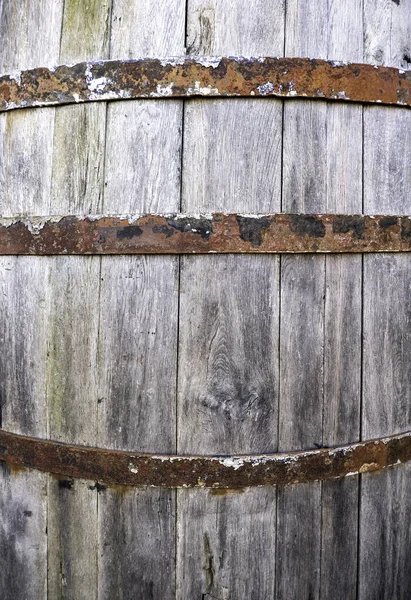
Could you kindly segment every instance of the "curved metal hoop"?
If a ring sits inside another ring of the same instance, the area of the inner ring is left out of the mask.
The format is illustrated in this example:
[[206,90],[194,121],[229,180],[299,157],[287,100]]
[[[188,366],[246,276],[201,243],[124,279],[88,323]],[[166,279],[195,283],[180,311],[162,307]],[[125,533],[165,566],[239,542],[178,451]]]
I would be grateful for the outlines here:
[[233,57],[182,57],[178,58],[144,58],[132,60],[117,60],[90,62],[46,68],[38,68],[0,76],[0,111],[22,108],[70,104],[82,102],[116,100],[139,98],[168,98],[202,96],[223,97],[236,96],[298,98],[316,99],[407,106],[411,106],[411,72],[388,67],[304,58],[279,58],[265,57],[255,58]]
[[260,486],[293,484],[333,479],[380,470],[411,461],[411,431],[393,436],[337,447],[285,453],[229,456],[186,456],[145,454],[91,447],[67,445],[60,442],[22,436],[0,429],[0,460],[14,466],[30,468],[52,473],[60,477],[89,479],[109,485],[148,486],[169,488],[186,487],[199,487],[219,489],[231,489]]

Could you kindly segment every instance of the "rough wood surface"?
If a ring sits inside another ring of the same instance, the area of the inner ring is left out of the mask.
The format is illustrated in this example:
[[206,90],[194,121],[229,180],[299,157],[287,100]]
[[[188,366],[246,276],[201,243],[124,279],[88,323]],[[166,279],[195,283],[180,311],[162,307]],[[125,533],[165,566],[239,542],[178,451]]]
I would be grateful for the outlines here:
[[[180,316],[178,400],[178,449],[180,453],[197,452],[229,453],[277,449],[278,357],[278,257],[210,257],[182,257]],[[231,210],[260,212],[280,207],[281,183],[281,129],[282,107],[279,101],[234,100],[228,104],[215,101],[191,101],[185,106],[182,210],[193,211]],[[250,598],[273,597],[275,581],[275,533],[276,489],[252,489],[240,494],[229,493],[223,497],[200,491],[178,491],[177,598]],[[283,54],[283,3],[254,2],[251,6],[243,2],[215,2],[189,1],[187,16],[187,43],[190,54]],[[269,285],[264,289],[257,283],[263,272]]]
[[[323,372],[325,268],[325,258],[308,256],[304,257],[281,257],[280,370],[279,451],[322,444]],[[321,516],[321,483],[279,488],[278,498],[276,566],[276,597],[280,599],[319,598],[320,580]],[[308,213],[326,209],[326,131],[327,108],[325,103],[314,105],[308,102],[284,105],[283,146],[283,196],[282,209]],[[327,25],[326,8],[287,1],[285,55],[327,55],[326,29]],[[316,36],[306,36],[308,30],[316,31]]]
[[[49,260],[48,291],[47,392],[48,414],[48,437],[66,442],[74,441],[88,445],[96,445],[97,419],[97,352],[99,317],[98,311],[100,272],[100,260],[96,257],[60,257]],[[90,482],[57,480],[50,477],[48,489],[48,591],[49,597],[73,599],[97,597],[97,491]],[[63,211],[69,214],[79,210],[84,213],[101,211],[102,205],[106,105],[91,105],[79,107],[63,107],[55,112],[52,181],[49,214]],[[81,60],[107,58],[110,11],[110,2],[65,0],[62,23],[59,62],[72,63]]]
[[[411,371],[409,361],[411,350],[409,286],[411,265],[404,257],[388,256],[364,256],[364,351],[362,437],[387,432],[394,433],[411,427]],[[408,517],[411,507],[410,466],[405,466],[400,469],[374,476],[362,476],[361,497],[359,598],[409,598],[411,594],[410,558],[411,554],[411,532]],[[411,164],[411,114],[400,114],[395,108],[391,111],[377,107],[372,110],[367,107],[364,111],[364,209],[372,211],[381,210],[410,212]],[[411,1],[382,3],[377,6],[366,0],[364,13],[365,47],[365,60],[378,64],[386,64],[410,70]],[[383,199],[389,191],[389,199]]]
[[[1,314],[0,327],[1,350],[0,367],[1,426],[12,431],[45,437],[47,432],[46,384],[46,352],[47,312],[46,308],[47,268],[41,258],[11,257],[0,259],[0,310]],[[2,466],[0,477],[0,573],[0,596],[6,600],[29,598],[40,600],[47,596],[47,475],[31,472],[13,472]],[[0,214],[6,216],[16,212],[25,214],[48,213],[51,183],[53,123],[54,108],[0,116]],[[63,1],[15,2],[7,0],[0,3],[0,35],[1,39],[0,72],[11,71],[58,62],[62,7]]]
[[[366,256],[363,287],[360,256],[226,256],[198,257],[0,257],[0,426],[19,433],[133,451],[230,454],[308,448],[317,444],[336,445],[411,429],[409,259],[405,256]],[[407,599],[411,594],[410,466],[362,477],[360,503],[358,477],[320,484],[233,491],[194,489],[173,490],[108,488],[94,482],[47,477],[39,473],[11,470],[0,464],[0,597],[9,600],[29,598],[186,599]],[[284,105],[276,99],[213,101],[132,101],[0,114],[0,215],[111,212],[277,211],[409,214],[411,179],[411,117],[406,110],[291,101]],[[383,64],[411,70],[411,0],[372,2],[305,4],[295,0],[257,1],[189,0],[186,13],[182,2],[108,0],[0,1],[0,72],[89,59],[183,55],[185,42],[189,54],[297,55]],[[364,178],[364,207],[360,203]]]
[[[352,358],[360,358],[360,310],[361,258],[354,257],[282,257],[281,283],[280,412],[279,445],[282,450],[340,442],[359,438],[360,365]],[[282,598],[356,597],[357,480],[279,489],[277,551],[277,597]],[[332,211],[337,207],[340,212],[361,211],[361,107],[321,105],[308,102],[284,104],[283,177],[283,210],[297,210],[301,212]],[[345,6],[336,4],[310,6],[292,1],[287,3],[285,54],[344,60],[359,59],[362,41],[361,2],[354,2],[349,15]],[[344,560],[337,571],[335,564],[341,549],[345,549]],[[316,31],[315,36],[306,35],[308,31]],[[345,390],[345,377],[350,383]]]
[[[139,451],[175,452],[175,396],[177,352],[178,257],[150,257],[102,258],[99,358],[99,445]],[[175,491],[148,489],[131,491],[106,490],[99,493],[99,598],[116,599],[153,598],[170,599],[175,597]],[[103,211],[128,213],[150,211],[178,211],[180,199],[180,166],[182,106],[181,101],[120,102],[108,106]],[[181,55],[184,51],[184,5],[176,0],[168,2],[114,0],[112,8],[112,26],[110,40],[110,58],[121,58],[142,55]]]
[[[360,436],[361,372],[362,257],[358,256],[327,256],[325,263],[324,352],[323,445],[328,446],[357,441]],[[355,599],[357,592],[358,525],[358,509],[359,477],[322,483],[321,510],[322,527],[321,532],[320,598],[324,600],[334,598]],[[337,210],[347,213],[353,212],[362,213],[362,106],[338,106],[327,104],[327,144],[326,149],[327,187],[326,212]],[[334,60],[361,61],[363,54],[363,0],[353,0],[348,11],[346,3],[334,2],[328,4],[327,29],[327,58]]]

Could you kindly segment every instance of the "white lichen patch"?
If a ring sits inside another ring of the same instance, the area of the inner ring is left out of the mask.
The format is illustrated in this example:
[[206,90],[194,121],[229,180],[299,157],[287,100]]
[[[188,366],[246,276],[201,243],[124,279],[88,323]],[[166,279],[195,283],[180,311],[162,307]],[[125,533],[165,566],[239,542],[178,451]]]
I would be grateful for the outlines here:
[[85,78],[88,88],[93,78],[92,71],[93,63],[87,63],[85,73]]
[[189,87],[187,90],[187,94],[188,96],[193,95],[200,95],[204,96],[213,95],[219,95],[219,91],[216,87],[208,85],[209,86],[201,86],[201,82],[200,81],[196,81],[194,85],[194,87]]
[[[240,64],[244,62],[255,62],[264,63],[266,59],[266,57],[259,56],[261,57],[249,56],[242,55],[240,56],[228,56],[229,59],[235,61]],[[278,57],[275,57],[276,60],[278,60]]]
[[9,74],[9,78],[13,80],[20,86],[21,84],[21,71],[16,71]]
[[[124,99],[132,97],[129,91],[120,89],[116,91],[110,90],[105,92],[101,92],[101,91],[97,93],[92,91],[87,95],[87,100],[110,100],[124,98]],[[146,97],[143,94],[142,97]]]
[[337,98],[341,99],[345,99],[348,100],[349,98],[346,94],[346,93],[344,90],[337,93]]
[[195,62],[200,65],[207,68],[216,68],[220,65],[222,58],[223,57],[215,57],[206,56],[199,58],[195,57]]
[[340,67],[347,66],[349,63],[345,61],[339,61],[331,60],[330,63],[332,67]]
[[232,468],[236,470],[243,466],[245,462],[245,458],[240,458],[228,457],[223,459],[219,459],[220,464],[228,468]]
[[251,458],[250,459],[250,463],[252,467],[253,467],[266,464],[268,462],[273,462],[273,457],[262,455],[264,456],[258,456]]
[[111,80],[105,77],[99,77],[101,78],[92,79],[87,81],[87,85],[88,89],[92,92],[103,92],[106,87],[111,84]]
[[138,467],[133,463],[129,463],[128,468],[129,471],[134,474],[138,473]]
[[174,82],[170,82],[168,85],[164,85],[158,84],[156,88],[156,93],[152,93],[151,95],[153,96],[168,97],[173,95],[173,92]]
[[272,93],[274,90],[274,84],[271,82],[267,81],[266,83],[259,86],[257,88],[260,95],[266,95]]
[[259,219],[266,216],[267,217],[272,216],[272,214],[270,213],[239,213],[241,212],[235,214],[240,217],[243,217],[251,219]]
[[7,228],[19,223],[22,223],[29,231],[33,235],[38,235],[44,227],[46,225],[49,223],[58,223],[64,217],[60,216],[41,217],[29,216],[20,216],[22,217],[8,218],[0,218],[0,226]]
[[183,65],[185,62],[187,57],[181,56],[183,57],[167,57],[160,60],[160,64],[164,67],[171,66],[173,67]]

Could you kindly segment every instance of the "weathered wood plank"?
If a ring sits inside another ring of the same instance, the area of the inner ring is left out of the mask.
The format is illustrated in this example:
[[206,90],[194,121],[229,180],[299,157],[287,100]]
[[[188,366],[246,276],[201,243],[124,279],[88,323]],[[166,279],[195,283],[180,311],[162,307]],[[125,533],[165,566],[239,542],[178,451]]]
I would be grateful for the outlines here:
[[[191,452],[227,454],[277,448],[278,359],[278,257],[220,257],[182,257],[180,314],[178,408],[178,451],[183,454]],[[282,107],[279,101],[234,100],[229,103],[214,101],[192,101],[185,107],[182,210],[191,211],[233,210],[262,212],[280,207],[281,183],[281,129]],[[218,496],[199,490],[182,490],[178,492],[177,598],[250,598],[273,597],[275,581],[275,533],[276,491],[274,487]],[[195,0],[188,3],[187,24],[189,54],[283,54],[283,2],[269,3],[262,0],[251,5],[241,2],[206,2]],[[262,277],[268,286],[258,285]]]
[[[279,448],[285,450],[340,443],[357,438],[359,429],[360,367],[352,358],[360,356],[360,321],[361,259],[353,257],[282,257],[281,286],[280,411]],[[277,598],[355,597],[356,583],[357,481],[352,480],[287,488],[279,491],[277,550]],[[308,102],[284,105],[283,210],[295,210],[301,212],[332,211],[337,207],[340,212],[361,211],[361,165],[362,147],[360,107],[321,105]],[[287,3],[285,56],[302,55],[341,60],[357,60],[362,46],[361,1],[354,2],[349,15],[344,5],[311,6],[292,1]],[[337,571],[334,566],[341,547],[348,551]],[[340,338],[351,341],[349,345],[343,345]],[[344,376],[351,382],[345,390]],[[307,35],[307,31],[316,31],[315,36]]]
[[[97,427],[97,349],[99,318],[98,309],[100,274],[100,260],[96,257],[58,257],[49,263],[48,296],[47,398],[48,402],[48,437],[70,443],[76,442],[95,446]],[[50,477],[48,489],[48,592],[50,597],[79,598],[97,598],[97,491],[90,482],[57,480]],[[50,213],[101,212],[102,204],[106,106],[102,105],[60,107],[55,113],[53,161]],[[94,60],[108,57],[108,41],[110,10],[110,2],[66,0],[64,4],[59,62],[72,63],[81,60]]]
[[[411,371],[409,361],[411,349],[409,288],[411,265],[405,258],[387,255],[364,257],[364,351],[362,437],[381,433],[390,434],[410,428],[411,422]],[[408,516],[411,508],[410,466],[403,467],[377,476],[362,476],[361,499],[359,598],[409,598],[411,592],[411,533]],[[374,211],[381,208],[391,212],[398,210],[409,212],[411,177],[411,114],[375,107],[374,111],[367,107],[364,111],[364,209]],[[382,3],[377,6],[365,0],[364,22],[365,60],[378,64],[385,64],[410,69],[411,5],[410,1]],[[384,193],[389,193],[389,198],[384,199]]]
[[30,598],[41,600],[47,597],[46,585],[47,555],[46,547],[47,541],[47,528],[45,504],[47,488],[46,481],[46,475],[28,471],[10,471],[7,465],[3,463],[0,467],[0,504],[1,526],[0,541],[1,545],[0,570],[0,587],[2,600],[13,600]]
[[[324,298],[325,290],[325,258],[308,256],[304,257],[282,257],[281,266],[280,361],[279,446],[279,451],[309,447],[322,443]],[[276,598],[287,600],[301,598],[317,599],[319,595],[320,579],[321,517],[321,484],[305,484],[301,486],[288,486],[278,490],[276,589]],[[303,103],[284,104],[283,163],[283,196],[282,209],[308,213],[326,209],[326,104]],[[285,55],[326,55],[327,49],[326,35],[327,21],[326,9],[287,1]],[[306,31],[316,31],[316,36],[307,36]]]
[[[106,447],[157,452],[175,452],[175,404],[178,291],[178,257],[153,257],[102,258],[99,360],[100,385],[99,390],[99,444]],[[99,598],[161,598],[165,600],[175,598],[175,491],[149,489],[126,491],[108,489],[99,493]],[[141,101],[117,103],[108,107],[104,211],[128,213],[151,211],[167,212],[179,210],[180,194],[182,101],[160,101],[154,103]],[[113,0],[110,58],[124,58],[140,55],[181,55],[184,51],[184,5],[176,0],[156,2],[149,0],[133,3],[122,0]]]
[[[361,370],[362,260],[361,256],[327,256],[325,267],[324,370],[323,431],[322,444],[328,446],[357,441],[360,436]],[[359,483],[357,476],[338,481],[322,483],[321,504],[321,560],[320,599],[334,598],[355,599],[357,592],[358,524],[358,505]],[[337,210],[345,213],[362,212],[362,106],[337,106],[327,104],[327,190],[326,207],[328,213]],[[348,9],[345,3],[333,2],[329,4],[327,23],[328,36],[327,49],[327,59],[346,61],[361,61],[363,54],[363,0],[354,0]]]
[[[41,258],[0,258],[1,285],[0,304],[0,338],[2,342],[0,365],[1,426],[15,432],[46,437],[47,427],[46,388],[46,304],[47,268]],[[2,466],[1,472],[0,549],[0,596],[5,599],[25,598],[44,599],[47,592],[47,476],[33,472],[13,472]],[[0,117],[0,214],[6,216],[17,212],[25,214],[48,213],[51,182],[52,140],[54,109],[39,109],[37,116],[32,110]],[[2,48],[0,55],[0,72],[13,71],[58,62],[62,9],[63,2],[14,2],[6,0],[0,3],[0,33]]]

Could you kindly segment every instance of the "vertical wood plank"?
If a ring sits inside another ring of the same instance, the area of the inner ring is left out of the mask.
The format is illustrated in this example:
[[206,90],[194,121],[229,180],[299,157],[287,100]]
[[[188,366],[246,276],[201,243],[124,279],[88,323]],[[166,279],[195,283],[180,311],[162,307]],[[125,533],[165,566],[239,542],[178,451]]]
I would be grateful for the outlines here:
[[[324,298],[325,290],[325,258],[312,256],[282,256],[281,268],[280,381],[279,427],[279,451],[306,448],[322,443]],[[276,597],[280,599],[309,598],[313,600],[319,597],[320,576],[321,520],[321,483],[282,487],[278,494],[277,539],[277,580]],[[283,176],[283,211],[310,212],[326,210],[326,188],[327,174],[325,157],[327,137],[327,108],[325,103],[318,104],[308,103],[284,103]],[[292,1],[287,3],[285,56],[325,56],[327,52],[327,6],[315,6]],[[316,36],[307,36],[306,31],[316,31]]]
[[[162,452],[175,452],[175,414],[178,290],[178,257],[135,257],[106,257],[102,258],[99,360],[100,385],[99,390],[99,445],[137,451]],[[102,490],[99,496],[99,598],[115,599],[154,598],[168,599],[175,598],[175,491],[157,489],[119,490]],[[178,211],[180,202],[180,186],[182,101],[120,102],[108,106],[104,211],[125,213]],[[162,56],[184,54],[184,4],[175,0],[167,2],[113,0],[110,54],[111,58],[125,58],[146,55]]]
[[[326,257],[325,289],[324,354],[323,445],[330,446],[355,442],[360,439],[362,311],[362,256],[340,256],[332,255]],[[358,504],[359,482],[357,477],[322,483],[322,522],[320,599],[334,598],[355,599],[357,592],[358,525]],[[353,214],[362,212],[362,160],[363,150],[361,106],[335,105],[327,104],[327,190],[326,211]],[[363,54],[363,0],[354,0],[348,9],[345,3],[335,2],[329,3],[328,26],[328,59],[361,62]]]
[[[409,356],[411,351],[410,306],[409,302],[411,269],[406,256],[364,256],[364,354],[362,435],[364,439],[382,435],[391,435],[411,428],[411,375]],[[408,598],[411,593],[411,530],[408,517],[411,507],[411,467],[407,465],[373,476],[362,476],[360,546],[360,575],[359,596],[374,598]],[[411,116],[396,109],[388,110],[378,107],[371,111],[367,106],[364,111],[364,199],[366,212],[408,213],[410,205],[411,165]],[[366,0],[364,15],[365,61],[389,65],[410,70],[411,4],[408,0],[400,3],[386,2],[377,6]]]
[[[359,434],[360,374],[361,333],[361,257],[282,257],[279,450],[286,450],[344,443],[357,439]],[[279,490],[277,548],[277,598],[355,598],[356,590],[358,481],[353,480],[289,487]],[[283,186],[283,210],[301,212],[362,212],[361,183],[362,137],[361,107],[305,103],[285,103],[284,109]],[[313,6],[291,1],[287,5],[285,56],[311,56],[341,60],[359,60],[362,55],[362,4],[360,0],[347,7],[337,2]],[[308,35],[308,31],[315,31],[315,36]]]
[[[99,316],[98,310],[100,275],[100,259],[96,257],[54,257],[49,264],[47,375],[48,437],[70,443],[96,445],[97,421],[97,351]],[[97,489],[92,483],[74,480],[58,480],[50,476],[48,490],[49,498],[48,521],[48,592],[51,598],[97,598]],[[50,214],[73,214],[100,213],[102,204],[106,106],[100,103],[96,105],[60,107],[55,113],[53,163]],[[65,0],[59,62],[64,63],[108,58],[108,42],[110,11],[110,1],[98,2],[94,0]]]
[[[47,423],[45,373],[47,316],[46,307],[47,268],[40,257],[0,257],[0,337],[2,349],[0,359],[1,426],[17,433],[46,437]],[[0,476],[0,596],[5,599],[30,598],[41,600],[47,596],[47,476],[36,472],[10,470],[3,464]],[[0,214],[5,216],[19,214],[47,214],[50,198],[54,109],[22,111],[0,116]],[[0,34],[2,47],[0,55],[0,72],[18,71],[43,64],[56,64],[58,59],[63,1],[12,2],[7,0],[0,3]]]
[[[273,451],[277,448],[278,359],[278,298],[279,257],[249,256],[183,257],[181,276],[178,397],[178,453],[225,454],[248,452]],[[280,209],[281,183],[281,132],[282,106],[280,101],[254,101],[249,99],[226,102],[196,100],[186,104],[184,126],[183,187],[182,209],[191,212],[221,210],[261,212]],[[178,491],[177,597],[183,599],[200,598],[271,598],[274,593],[274,582],[276,492],[274,487],[217,495],[204,490],[182,490]],[[283,54],[284,3],[253,2],[252,6],[243,2],[206,2],[189,0],[187,17],[187,42],[189,54]]]

